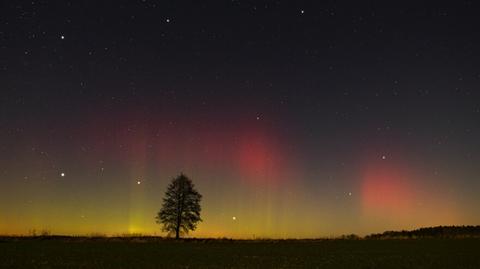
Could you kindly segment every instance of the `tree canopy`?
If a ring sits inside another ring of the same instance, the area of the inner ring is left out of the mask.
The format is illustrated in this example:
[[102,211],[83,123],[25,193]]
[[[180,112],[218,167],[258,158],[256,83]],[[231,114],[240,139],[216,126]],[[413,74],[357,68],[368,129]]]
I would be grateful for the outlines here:
[[198,222],[202,221],[200,216],[201,208],[200,203],[202,196],[196,189],[191,179],[182,173],[180,175],[172,179],[167,188],[161,209],[156,216],[156,222],[162,225],[162,231],[167,232],[169,235],[174,234],[176,239],[180,238],[180,235],[185,234],[196,229]]

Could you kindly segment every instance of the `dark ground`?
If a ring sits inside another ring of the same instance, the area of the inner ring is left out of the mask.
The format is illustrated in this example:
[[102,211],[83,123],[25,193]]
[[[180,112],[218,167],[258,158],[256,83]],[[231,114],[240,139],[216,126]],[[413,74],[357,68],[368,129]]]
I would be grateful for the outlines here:
[[96,239],[88,238],[22,239],[2,238],[0,242],[0,268],[463,268],[480,268],[480,239],[422,239],[400,240],[312,240],[260,241],[200,240],[177,241],[139,238],[131,239]]

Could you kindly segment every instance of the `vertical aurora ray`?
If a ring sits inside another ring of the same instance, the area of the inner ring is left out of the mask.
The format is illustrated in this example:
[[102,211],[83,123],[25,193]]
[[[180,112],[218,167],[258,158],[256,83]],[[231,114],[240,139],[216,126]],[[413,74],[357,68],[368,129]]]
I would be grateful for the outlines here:
[[[100,160],[104,166],[110,166],[108,170],[123,167],[123,172],[99,180],[114,180],[129,190],[119,198],[122,202],[117,205],[108,205],[115,211],[125,212],[128,220],[117,223],[116,233],[159,233],[160,227],[154,223],[154,217],[161,204],[161,198],[166,185],[172,177],[181,172],[190,176],[204,196],[204,221],[196,234],[208,236],[221,236],[225,234],[238,237],[265,236],[287,236],[285,211],[289,202],[284,201],[283,193],[294,189],[293,175],[300,175],[301,171],[295,168],[295,160],[289,160],[282,139],[275,130],[253,125],[243,124],[216,129],[202,127],[212,120],[208,120],[203,124],[195,124],[178,120],[174,126],[160,117],[149,121],[142,120],[143,114],[126,113],[127,117],[113,118],[97,116],[90,126],[89,130],[100,130],[106,126],[113,131],[113,136],[103,135],[89,137],[98,147],[96,158]],[[232,222],[234,216],[238,219]]]

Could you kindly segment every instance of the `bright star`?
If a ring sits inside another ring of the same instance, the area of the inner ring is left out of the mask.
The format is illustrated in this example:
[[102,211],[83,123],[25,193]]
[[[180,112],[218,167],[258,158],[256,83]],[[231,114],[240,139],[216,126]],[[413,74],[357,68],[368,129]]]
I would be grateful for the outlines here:
[[62,177],[65,177],[65,173],[61,172],[63,173],[60,173],[61,178]]
[[236,219],[235,215],[234,217],[233,215],[232,220],[235,221]]

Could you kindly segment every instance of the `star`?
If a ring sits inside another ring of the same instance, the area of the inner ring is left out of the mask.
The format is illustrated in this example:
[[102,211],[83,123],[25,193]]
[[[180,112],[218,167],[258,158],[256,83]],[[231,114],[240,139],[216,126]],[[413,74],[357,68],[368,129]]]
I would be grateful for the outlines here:
[[167,23],[170,23],[170,19],[168,17],[166,20]]
[[66,38],[64,37],[66,36],[62,35],[59,37],[63,40]]
[[139,180],[137,180],[137,185],[140,185],[141,183],[141,181]]
[[61,177],[65,177],[65,173],[63,172],[61,173],[60,174]]
[[305,14],[303,13],[306,11],[302,10],[300,12],[301,14]]
[[381,160],[386,160],[386,156],[384,155],[383,154],[381,158],[383,159]]
[[232,218],[233,221],[236,221],[236,217],[234,215]]

